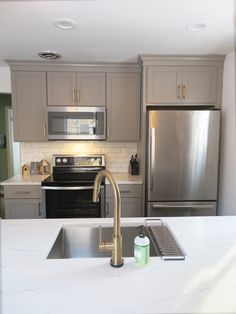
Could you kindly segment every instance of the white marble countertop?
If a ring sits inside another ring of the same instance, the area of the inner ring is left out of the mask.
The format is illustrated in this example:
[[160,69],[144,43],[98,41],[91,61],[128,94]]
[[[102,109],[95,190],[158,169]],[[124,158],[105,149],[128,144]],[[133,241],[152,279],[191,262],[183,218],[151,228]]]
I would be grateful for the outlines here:
[[[1,181],[1,185],[29,185],[41,185],[41,181],[43,181],[49,175],[24,175],[26,176],[21,175],[17,175],[17,176],[12,177],[2,182]],[[142,180],[141,176],[137,176],[131,175],[127,173],[112,173],[115,179],[118,184],[142,184]],[[109,183],[108,181],[105,183]]]
[[[112,171],[112,174],[114,178],[118,184],[142,184],[142,179],[141,175],[131,175],[128,173],[113,173]],[[108,180],[105,182],[109,184]]]
[[[164,261],[158,257],[152,257],[147,265],[139,268],[134,262],[134,258],[125,258],[125,265],[119,269],[112,268],[109,264],[109,258],[74,259],[60,260],[45,260],[46,255],[59,229],[62,224],[106,224],[111,223],[112,219],[40,220],[14,220],[2,221],[2,279],[3,301],[3,314],[100,314],[182,313],[236,313],[236,217],[188,217],[184,218],[164,218],[187,253],[186,261]],[[142,223],[142,218],[127,218],[122,220],[123,224],[130,222]]]
[[1,185],[37,185],[41,185],[41,183],[44,179],[48,177],[50,175],[16,175],[18,176],[11,177],[8,179],[2,182],[1,181]]

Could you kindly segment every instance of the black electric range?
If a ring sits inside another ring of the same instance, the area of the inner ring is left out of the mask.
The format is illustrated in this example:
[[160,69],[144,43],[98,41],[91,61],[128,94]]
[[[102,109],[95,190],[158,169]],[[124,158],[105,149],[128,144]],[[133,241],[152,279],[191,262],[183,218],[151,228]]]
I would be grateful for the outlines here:
[[105,169],[105,155],[89,155],[85,156],[65,155],[53,155],[53,173],[41,183],[44,194],[46,210],[46,218],[97,218],[105,216],[105,180],[103,180],[101,188],[100,198],[98,203],[93,203],[92,199],[94,179],[99,171]]

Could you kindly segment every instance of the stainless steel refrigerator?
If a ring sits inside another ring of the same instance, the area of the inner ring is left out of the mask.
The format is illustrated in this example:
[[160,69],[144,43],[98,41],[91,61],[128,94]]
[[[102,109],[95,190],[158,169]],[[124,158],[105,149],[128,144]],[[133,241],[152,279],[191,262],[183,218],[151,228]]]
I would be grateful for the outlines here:
[[147,140],[146,199],[146,215],[151,217],[154,216],[196,216],[217,215],[218,174],[219,154],[220,124],[220,110],[148,110]]

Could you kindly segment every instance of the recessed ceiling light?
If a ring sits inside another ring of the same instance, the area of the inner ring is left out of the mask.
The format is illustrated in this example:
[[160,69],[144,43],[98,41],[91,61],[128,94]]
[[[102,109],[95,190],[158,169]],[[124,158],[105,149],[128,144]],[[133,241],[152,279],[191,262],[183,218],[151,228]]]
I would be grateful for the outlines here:
[[44,51],[37,54],[39,55],[39,56],[44,59],[51,60],[57,60],[63,57],[59,54],[55,52],[49,51]]
[[55,19],[54,22],[55,26],[59,28],[59,29],[66,30],[71,30],[77,27],[77,23],[74,20],[66,18],[58,18],[60,19]]
[[191,31],[200,31],[205,29],[209,23],[207,22],[197,22],[199,23],[190,24],[186,26],[186,30]]

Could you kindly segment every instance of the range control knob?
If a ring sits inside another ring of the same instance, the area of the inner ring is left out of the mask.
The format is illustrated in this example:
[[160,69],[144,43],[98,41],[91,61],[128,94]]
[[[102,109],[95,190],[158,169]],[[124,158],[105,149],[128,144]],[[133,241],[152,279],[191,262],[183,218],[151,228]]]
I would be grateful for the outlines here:
[[65,164],[66,162],[67,164],[67,158],[63,158],[62,162]]
[[61,163],[61,159],[60,158],[56,158],[56,163]]

